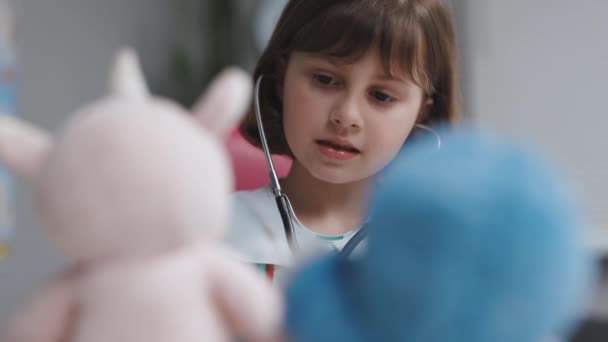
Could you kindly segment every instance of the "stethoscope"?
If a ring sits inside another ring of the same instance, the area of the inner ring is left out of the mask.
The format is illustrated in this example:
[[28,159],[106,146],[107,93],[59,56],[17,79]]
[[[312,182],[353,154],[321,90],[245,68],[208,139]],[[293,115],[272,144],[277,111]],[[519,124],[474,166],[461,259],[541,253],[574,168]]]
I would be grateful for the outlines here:
[[[269,171],[270,185],[274,195],[277,208],[280,215],[283,226],[286,239],[292,254],[296,255],[299,248],[295,236],[295,232],[292,217],[293,210],[289,198],[282,191],[276,171],[272,160],[267,141],[262,120],[260,104],[260,90],[262,81],[265,75],[263,74],[256,79],[254,94],[254,110],[258,127],[259,134],[263,150]],[[367,236],[367,225],[363,225],[351,238],[339,252],[340,257],[349,258],[355,250]],[[437,132],[428,126],[417,124],[416,127],[427,131],[435,135],[437,142],[437,148],[441,148],[441,137]]]

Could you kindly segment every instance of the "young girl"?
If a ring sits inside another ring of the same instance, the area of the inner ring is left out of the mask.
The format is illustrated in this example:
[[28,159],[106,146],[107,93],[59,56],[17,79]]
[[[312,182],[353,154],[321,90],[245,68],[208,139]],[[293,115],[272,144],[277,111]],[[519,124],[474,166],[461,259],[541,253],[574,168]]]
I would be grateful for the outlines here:
[[[297,260],[333,250],[341,250],[366,221],[367,199],[377,180],[377,175],[395,156],[413,133],[426,126],[457,121],[459,109],[454,29],[449,7],[442,0],[291,0],[286,6],[271,38],[254,71],[254,80],[264,74],[260,92],[261,110],[265,132],[271,153],[290,156],[294,160],[290,172],[279,183],[292,204],[293,239],[298,248],[290,249],[272,190],[269,186],[252,191],[236,192],[233,198],[233,216],[227,242],[250,262],[256,264],[279,283],[284,280],[286,268]],[[252,110],[240,126],[241,133],[254,145],[261,146],[255,115]]]

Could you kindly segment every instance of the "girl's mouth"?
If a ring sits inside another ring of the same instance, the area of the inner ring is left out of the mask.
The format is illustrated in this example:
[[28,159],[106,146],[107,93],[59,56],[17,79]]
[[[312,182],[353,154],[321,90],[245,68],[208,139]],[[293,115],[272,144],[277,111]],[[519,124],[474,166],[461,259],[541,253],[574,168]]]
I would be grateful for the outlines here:
[[352,145],[349,141],[342,139],[334,139],[330,140],[316,140],[316,143],[325,146],[333,148],[337,150],[341,150],[353,153],[360,153],[360,150],[359,150]]
[[341,142],[325,140],[317,140],[316,142],[322,154],[332,159],[342,160],[346,160],[351,159],[355,157],[362,152],[347,142]]

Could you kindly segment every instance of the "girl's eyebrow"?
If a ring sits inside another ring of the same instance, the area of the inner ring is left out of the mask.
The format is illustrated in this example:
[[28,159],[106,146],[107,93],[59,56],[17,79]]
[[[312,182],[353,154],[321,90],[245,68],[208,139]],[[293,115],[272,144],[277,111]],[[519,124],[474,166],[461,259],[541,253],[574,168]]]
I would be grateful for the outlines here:
[[323,62],[330,64],[336,67],[341,67],[350,64],[348,61],[343,58],[335,57],[337,56],[332,56],[327,54],[311,52],[303,52],[302,55],[306,58],[310,59],[314,61]]
[[[349,64],[342,59],[332,56],[316,53],[302,53],[306,58],[310,58],[314,62],[318,62],[327,63],[337,68],[343,67],[345,65]],[[403,77],[398,75],[385,73],[380,73],[374,77],[380,81],[397,82],[404,83],[409,86],[416,85],[409,77]]]
[[408,79],[394,75],[383,73],[384,74],[379,74],[376,78],[382,81],[394,81],[406,83],[410,83],[410,81]]
[[304,56],[313,60],[313,61],[324,62],[331,64],[334,66],[338,67],[344,64],[343,62],[340,62],[340,60],[336,58],[329,56],[317,54],[307,54]]

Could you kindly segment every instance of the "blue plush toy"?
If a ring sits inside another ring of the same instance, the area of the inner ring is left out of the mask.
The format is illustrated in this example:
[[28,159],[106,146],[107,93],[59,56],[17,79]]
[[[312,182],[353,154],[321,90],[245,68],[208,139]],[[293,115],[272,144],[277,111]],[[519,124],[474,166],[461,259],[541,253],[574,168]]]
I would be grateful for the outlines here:
[[582,223],[575,204],[562,179],[537,157],[504,142],[470,132],[443,132],[443,147],[437,152],[435,141],[423,142],[405,148],[386,172],[383,183],[373,198],[367,255],[361,259],[348,261],[332,255],[300,271],[288,290],[287,329],[291,339],[297,342],[373,341],[442,342],[544,342],[549,337],[566,333],[579,314],[591,279],[592,268],[581,238]]

